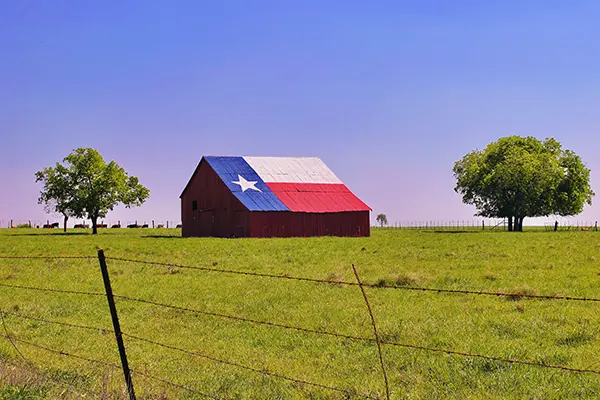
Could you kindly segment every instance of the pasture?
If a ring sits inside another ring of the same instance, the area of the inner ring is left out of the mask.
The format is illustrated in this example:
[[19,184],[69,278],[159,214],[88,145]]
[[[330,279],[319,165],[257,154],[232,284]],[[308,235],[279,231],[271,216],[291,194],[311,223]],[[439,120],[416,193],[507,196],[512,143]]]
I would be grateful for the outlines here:
[[[373,328],[359,287],[185,269],[157,264],[164,263],[339,281],[356,282],[351,265],[355,265],[363,282],[392,288],[365,288],[383,341],[580,369],[600,370],[600,317],[599,302],[520,298],[519,294],[558,295],[600,298],[600,232],[480,232],[458,233],[411,230],[373,229],[371,238],[215,239],[181,239],[179,230],[156,229],[102,230],[96,237],[83,230],[63,232],[29,229],[0,229],[0,256],[95,256],[98,249],[104,248],[115,294],[198,310],[206,314],[116,299],[123,333],[257,369],[253,371],[124,336],[130,366],[136,370],[188,388],[177,387],[133,373],[138,398],[192,399],[207,396],[226,399],[299,399],[386,398],[376,344],[209,315],[215,313],[373,339]],[[0,308],[6,312],[2,330],[23,341],[0,339],[0,356],[3,382],[0,398],[95,398],[54,383],[53,378],[104,394],[105,398],[126,398],[120,369],[47,351],[35,345],[113,364],[120,363],[105,297],[36,291],[8,286],[28,286],[103,293],[104,289],[97,258],[93,259],[0,259]],[[596,398],[600,390],[600,375],[502,362],[383,344],[382,349],[392,399],[507,399]],[[407,287],[510,292],[512,297],[414,291]],[[101,328],[93,331],[20,317],[26,316]],[[345,393],[270,375],[266,372],[342,389]],[[110,257],[156,262],[145,264],[114,260]],[[30,370],[46,373],[51,379],[36,377]]]

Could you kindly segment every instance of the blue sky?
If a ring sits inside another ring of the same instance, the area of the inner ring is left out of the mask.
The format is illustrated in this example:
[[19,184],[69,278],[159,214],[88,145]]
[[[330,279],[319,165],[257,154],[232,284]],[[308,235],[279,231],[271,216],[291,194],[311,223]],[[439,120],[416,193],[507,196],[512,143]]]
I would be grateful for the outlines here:
[[[389,220],[462,220],[471,218],[475,209],[464,205],[453,189],[452,165],[466,153],[508,134],[555,138],[580,155],[592,170],[592,186],[600,194],[600,112],[600,29],[600,3],[591,1],[412,1],[218,1],[82,1],[0,0],[0,220],[48,220],[36,200],[40,187],[34,181],[34,172],[61,159],[75,147],[96,147],[107,160],[115,160],[151,190],[151,197],[144,207],[130,210],[116,209],[107,219],[127,221],[180,220],[179,195],[202,155],[318,156],[377,213],[386,212]],[[593,205],[575,219],[600,220],[600,205]]]

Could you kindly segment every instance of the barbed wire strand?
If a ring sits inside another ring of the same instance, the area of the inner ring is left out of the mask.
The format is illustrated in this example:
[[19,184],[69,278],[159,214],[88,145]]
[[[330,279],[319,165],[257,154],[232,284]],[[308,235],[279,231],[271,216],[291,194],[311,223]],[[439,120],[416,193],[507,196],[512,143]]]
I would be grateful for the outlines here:
[[[101,360],[94,359],[83,356],[78,355],[61,350],[54,349],[35,343],[34,343],[17,338],[12,338],[17,341],[46,351],[52,353],[77,359],[118,369],[121,368],[119,365],[105,361]],[[203,393],[179,384],[160,378],[156,377],[145,372],[143,372],[132,369],[131,371],[139,375],[147,377],[147,378],[156,380],[172,386],[182,388],[191,392],[205,396],[205,397],[217,399],[217,398]]]
[[16,345],[12,339],[5,322],[4,313],[3,311],[0,311],[0,315],[2,322],[3,328],[5,332],[5,336],[21,359],[27,364],[31,363],[30,362],[21,352]]
[[0,259],[21,259],[25,260],[26,259],[93,259],[97,257],[92,256],[78,255],[56,256],[4,256],[0,255]]
[[[522,293],[499,292],[489,291],[482,291],[462,289],[448,289],[424,287],[412,286],[402,286],[383,284],[362,283],[364,287],[383,289],[391,289],[409,291],[414,291],[457,294],[478,295],[501,297],[506,297],[515,299],[530,298],[528,299],[551,300],[576,301],[591,302],[600,302],[600,298],[559,295],[541,295]],[[115,257],[106,257],[107,260],[112,260],[152,265],[157,265],[169,267],[224,273],[289,280],[319,283],[332,285],[359,286],[356,282],[300,277],[244,271],[240,271],[207,267],[194,266],[190,266],[172,263],[166,263],[154,261],[147,261]],[[0,284],[1,286],[28,289],[50,291],[77,294],[90,294],[103,296],[106,294],[100,293],[81,292],[42,288],[38,288],[14,285]],[[95,259],[95,257],[88,256],[54,257],[17,257],[9,256],[4,258],[14,259],[15,258],[37,258],[42,259],[47,258],[51,259],[54,258],[58,259],[65,258]]]
[[367,341],[372,342],[374,339],[361,338],[349,335],[341,334],[325,331],[312,329],[277,323],[269,321],[262,321],[249,318],[219,313],[200,310],[179,306],[162,303],[154,301],[136,298],[120,295],[114,295],[114,297],[119,299],[166,308],[189,312],[199,314],[228,319],[262,325],[288,329],[303,332],[334,336],[342,338]]
[[[248,318],[193,309],[185,307],[166,304],[148,300],[134,298],[121,295],[114,295],[115,298],[172,309],[217,317],[262,325],[275,327],[309,333],[329,336],[363,342],[376,343],[375,339],[350,335],[327,331],[282,324],[269,321],[261,321]],[[557,369],[579,373],[592,373],[600,375],[600,370],[582,369],[519,360],[515,360],[464,352],[442,349],[431,348],[423,346],[387,341],[383,339],[381,344],[426,351],[444,353],[451,355],[485,359],[502,362]]]
[[57,377],[55,377],[38,369],[32,364],[29,366],[24,366],[24,365],[12,362],[6,359],[1,359],[0,363],[8,364],[16,368],[22,368],[36,375],[43,377],[48,380],[51,380],[61,385],[67,386],[73,389],[98,396],[102,397],[103,393],[78,386],[70,382],[65,381]]
[[13,340],[36,348],[41,349],[48,352],[60,355],[82,360],[89,362],[106,366],[113,368],[119,368],[119,366],[105,361],[93,359],[86,357],[69,353],[65,351],[60,350],[56,350],[42,345],[24,340],[16,337],[12,337]]
[[100,296],[105,297],[106,295],[105,293],[97,292],[78,291],[72,290],[59,289],[38,287],[21,285],[13,285],[4,283],[0,283],[0,287],[5,287],[17,289],[31,290],[36,291],[48,292],[70,294],[82,295],[95,296]]
[[[296,383],[313,386],[343,393],[349,395],[350,393],[348,390],[340,388],[312,382],[300,379],[293,378],[266,370],[248,366],[234,362],[221,359],[194,351],[181,348],[141,337],[123,332],[122,334],[130,338],[151,344],[161,347],[206,359],[216,362],[240,368],[261,374],[283,379]],[[364,397],[371,398],[367,396],[361,396]]]
[[41,322],[58,325],[88,330],[96,331],[102,333],[108,333],[112,332],[112,329],[82,325],[53,320],[45,319],[40,317],[36,317],[13,312],[5,311],[0,309],[0,313],[2,313],[19,318]]
[[34,347],[53,353],[69,357],[74,358],[93,363],[102,365],[116,368],[120,368],[120,366],[106,361],[94,359],[74,354],[61,350],[57,350],[35,343],[24,340],[19,338],[13,337],[13,340]]
[[372,309],[358,273],[353,263],[352,268],[363,297],[366,304],[371,321],[378,350],[379,358],[385,385],[386,396],[387,400],[390,400],[389,384],[386,371],[385,366],[383,359],[382,351],[380,339],[377,331],[377,327]]
[[456,351],[444,349],[438,349],[415,345],[393,342],[382,340],[382,344],[433,352],[445,353],[449,355],[469,357],[472,358],[477,358],[513,364],[517,364],[547,368],[560,370],[577,373],[591,373],[600,375],[600,370],[586,369],[574,368],[528,361],[509,359],[499,357],[489,356],[465,352]]
[[[401,286],[385,284],[375,284],[363,283],[364,287],[413,291],[478,295],[517,298],[524,298],[554,300],[600,302],[600,298],[570,296],[556,295],[540,295],[521,293],[500,292],[459,289],[447,289],[423,287],[411,286]],[[282,279],[337,285],[357,286],[357,282],[351,282],[301,277],[245,271],[240,271],[207,267],[182,265],[174,263],[167,263],[155,261],[148,261],[116,257],[107,257],[105,259],[151,265],[158,265],[162,266],[215,272]],[[97,257],[91,256],[0,256],[0,259],[94,259]]]
[[145,372],[138,371],[134,369],[131,369],[131,372],[149,379],[158,381],[173,387],[186,390],[186,391],[203,396],[203,397],[217,400],[221,400],[223,398],[204,393],[197,390],[184,385],[180,384],[161,378],[149,374]]
[[[412,291],[476,295],[517,298],[525,298],[551,300],[582,301],[600,302],[600,298],[570,296],[556,295],[540,295],[521,293],[468,290],[466,289],[448,289],[424,287],[412,286],[404,286],[392,285],[384,283],[362,283],[364,287],[380,289],[390,289]],[[334,285],[359,286],[356,282],[300,277],[294,276],[246,271],[241,271],[208,267],[181,265],[181,264],[139,260],[117,257],[108,257],[107,255],[106,260],[112,260],[158,266],[223,273],[288,280],[301,281]]]

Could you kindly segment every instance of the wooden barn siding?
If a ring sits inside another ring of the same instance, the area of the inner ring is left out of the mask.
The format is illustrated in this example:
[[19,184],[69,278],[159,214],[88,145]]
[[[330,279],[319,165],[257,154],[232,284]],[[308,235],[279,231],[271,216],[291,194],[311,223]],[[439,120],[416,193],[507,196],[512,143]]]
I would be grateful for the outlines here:
[[297,237],[320,236],[370,236],[370,226],[369,211],[361,211],[357,212],[319,213],[269,212],[251,212],[249,215],[249,236],[254,237]]
[[[182,237],[214,237],[248,236],[248,211],[234,195],[233,195],[207,162],[202,161],[181,197],[182,223]],[[198,210],[192,210],[192,200],[197,200]]]

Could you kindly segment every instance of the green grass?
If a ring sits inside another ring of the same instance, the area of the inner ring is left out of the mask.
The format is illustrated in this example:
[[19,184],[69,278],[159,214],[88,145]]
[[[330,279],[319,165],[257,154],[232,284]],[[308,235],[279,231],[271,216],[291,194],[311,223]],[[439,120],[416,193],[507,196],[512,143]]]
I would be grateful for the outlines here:
[[[0,229],[0,255],[94,255],[100,247],[110,256],[324,279],[354,281],[351,265],[355,264],[364,282],[387,285],[513,292],[510,298],[421,292],[381,288],[366,288],[379,329],[384,340],[429,347],[578,368],[600,369],[600,318],[598,303],[524,299],[523,294],[564,295],[600,298],[600,234],[595,232],[496,232],[438,233],[431,231],[374,229],[371,238],[218,239],[181,239],[178,230],[103,230],[95,237],[83,231],[64,234],[32,229]],[[265,326],[118,300],[119,319],[124,332],[287,376],[346,389],[352,394],[386,398],[376,345]],[[108,260],[114,293],[191,308],[371,338],[374,332],[359,288],[179,269]],[[389,346],[382,347],[393,399],[507,399],[596,398],[600,390],[600,375],[580,374]],[[7,329],[18,338],[87,357],[119,363],[105,298],[1,288],[1,309],[61,321],[102,327],[107,331],[88,331],[5,316]],[[125,338],[131,367],[217,397],[240,399],[344,399],[344,394],[282,380]],[[0,260],[0,283],[104,292],[97,260]],[[35,365],[54,376],[117,398],[123,394],[121,371],[58,355],[19,343],[19,350]],[[135,388],[141,398],[174,398],[189,399],[201,397],[134,375]],[[20,360],[7,339],[1,339],[0,358]],[[54,399],[64,388],[46,385],[41,393]]]

